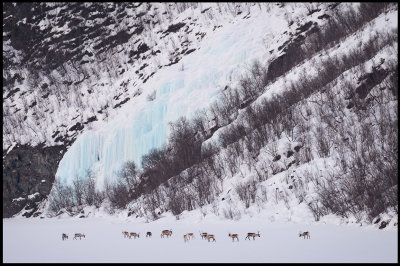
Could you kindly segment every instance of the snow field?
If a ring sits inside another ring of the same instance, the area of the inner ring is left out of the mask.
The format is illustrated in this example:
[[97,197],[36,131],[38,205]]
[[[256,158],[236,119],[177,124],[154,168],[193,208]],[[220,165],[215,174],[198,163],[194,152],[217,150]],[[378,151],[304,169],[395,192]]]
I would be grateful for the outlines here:
[[[245,220],[238,222],[217,220],[210,216],[206,219],[197,221],[193,219],[177,220],[171,216],[149,223],[109,218],[29,219],[3,219],[3,262],[293,262],[396,262],[398,258],[397,247],[397,229],[379,230],[375,228],[347,225],[343,226],[319,223],[272,223],[259,219]],[[200,232],[207,232],[215,235],[216,242],[208,242],[200,238]],[[124,238],[121,232],[125,231],[141,233],[139,239]],[[261,237],[254,240],[245,240],[247,233],[260,231]],[[160,238],[163,229],[172,229],[173,233],[169,238]],[[192,231],[196,238],[184,243],[183,235]],[[299,238],[298,231],[310,231],[311,239]],[[80,240],[73,240],[74,233],[84,233],[87,238]],[[228,233],[239,233],[239,242],[233,242]],[[62,241],[61,233],[68,233],[69,239]],[[147,231],[151,231],[154,235],[150,238],[145,237]]]

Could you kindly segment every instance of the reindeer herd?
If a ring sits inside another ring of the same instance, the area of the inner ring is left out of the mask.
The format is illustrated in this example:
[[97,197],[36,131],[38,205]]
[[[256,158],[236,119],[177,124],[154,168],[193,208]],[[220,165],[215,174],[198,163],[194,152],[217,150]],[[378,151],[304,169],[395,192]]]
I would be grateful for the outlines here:
[[[80,241],[82,237],[85,238],[85,234],[77,233],[75,233],[74,236],[73,240],[77,239],[79,236]],[[62,233],[62,240],[68,239],[68,235],[64,233]]]
[[[200,235],[202,239],[207,239],[209,243],[211,239],[213,243],[217,241],[216,240],[214,234],[209,234],[206,232],[200,232]],[[139,238],[140,238],[140,234],[135,232],[133,232],[123,231],[122,233],[124,237],[125,238],[129,238],[130,240],[133,236],[134,239]],[[255,241],[255,237],[260,237],[260,233],[258,230],[258,233],[247,233],[247,236],[244,238],[250,240],[251,236]],[[161,238],[165,238],[163,237],[165,236],[169,237],[172,236],[172,229],[170,230],[163,230],[161,233]],[[194,239],[194,234],[192,233],[188,233],[183,236],[184,240],[185,243],[189,241],[190,239]],[[301,232],[299,233],[299,237],[310,239],[310,234],[307,230],[306,232]],[[236,241],[235,240],[239,241],[239,236],[238,234],[234,234],[228,233],[228,237],[232,238],[232,242]],[[80,233],[75,233],[73,240],[77,239],[79,237],[80,241],[82,237],[85,238],[85,235]],[[62,240],[68,239],[68,235],[64,233],[62,233]],[[145,237],[150,237],[151,239],[152,234],[151,232],[147,232]]]

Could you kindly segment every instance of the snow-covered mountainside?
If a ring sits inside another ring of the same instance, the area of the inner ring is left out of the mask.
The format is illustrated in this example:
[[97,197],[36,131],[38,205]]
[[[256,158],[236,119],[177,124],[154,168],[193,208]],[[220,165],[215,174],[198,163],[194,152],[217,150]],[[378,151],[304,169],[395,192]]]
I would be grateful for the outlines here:
[[[45,184],[53,183],[58,164],[67,149],[85,129],[90,130],[95,122],[102,123],[118,119],[121,107],[128,103],[133,106],[141,103],[138,97],[145,98],[150,106],[157,89],[161,94],[183,85],[165,82],[160,86],[152,76],[164,69],[177,68],[183,71],[186,66],[180,60],[199,49],[206,35],[238,21],[250,19],[249,10],[257,6],[258,12],[267,12],[269,5],[244,4],[164,3],[66,3],[25,3],[19,4],[3,3],[3,153],[5,176],[3,183],[4,198],[3,207],[17,204],[13,211],[19,211],[26,202],[27,196],[39,191],[41,196],[46,196],[50,190]],[[136,159],[151,148],[165,141],[166,119],[162,117],[162,105],[158,105],[146,114],[151,117],[132,137],[150,130],[152,123],[159,124],[154,136],[144,135],[136,142],[142,145],[134,150]],[[31,147],[37,147],[33,152],[39,161],[49,162],[49,166],[44,169],[43,164],[31,162]],[[195,86],[209,86],[200,82],[200,78],[206,80],[205,76],[192,76]],[[79,167],[78,171],[93,163],[91,155]],[[231,58],[230,63],[236,64],[242,60]],[[206,57],[200,58],[196,59],[207,64]],[[205,69],[208,75],[217,69]],[[52,147],[51,152],[45,147]],[[55,159],[50,164],[49,158]]]
[[111,213],[117,213],[150,221],[171,214],[179,218],[194,210],[236,220],[266,210],[271,221],[279,217],[319,220],[330,215],[362,222],[374,223],[378,227],[397,226],[398,198],[397,164],[398,46],[397,27],[398,5],[388,3],[175,3],[29,3],[19,4],[5,3],[3,7],[3,187],[3,217],[17,215],[50,217],[85,213],[85,206],[91,205]]

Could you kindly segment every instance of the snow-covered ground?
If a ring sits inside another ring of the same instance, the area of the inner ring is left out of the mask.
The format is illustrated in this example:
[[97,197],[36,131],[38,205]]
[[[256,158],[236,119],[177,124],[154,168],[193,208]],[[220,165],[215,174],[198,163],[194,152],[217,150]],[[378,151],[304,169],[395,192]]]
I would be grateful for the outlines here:
[[[3,219],[3,262],[126,262],[283,262],[299,263],[314,262],[323,262],[327,263],[338,262],[366,263],[379,262],[393,263],[398,261],[398,237],[397,226],[390,225],[382,231],[370,225],[346,224],[341,225],[328,222],[309,223],[283,222],[271,222],[261,215],[256,218],[243,218],[238,221],[225,220],[209,214],[203,219],[197,219],[199,216],[177,220],[174,216],[166,217],[150,223],[119,217],[92,217],[84,219],[75,218],[59,219]],[[215,235],[216,242],[208,242],[200,238],[200,232],[207,232]],[[122,231],[135,232],[140,233],[140,238],[136,239],[123,238]],[[260,238],[245,240],[247,233],[260,231]],[[172,229],[173,233],[170,238],[160,238],[163,229]],[[299,237],[299,231],[310,231],[311,239],[304,239]],[[195,239],[184,242],[183,235],[190,232],[195,233]],[[87,238],[80,240],[73,240],[73,233],[84,233]],[[239,233],[239,242],[228,237],[229,233]],[[65,242],[60,238],[62,233],[67,233],[69,237]],[[153,235],[150,239],[145,237],[147,231],[151,231]]]

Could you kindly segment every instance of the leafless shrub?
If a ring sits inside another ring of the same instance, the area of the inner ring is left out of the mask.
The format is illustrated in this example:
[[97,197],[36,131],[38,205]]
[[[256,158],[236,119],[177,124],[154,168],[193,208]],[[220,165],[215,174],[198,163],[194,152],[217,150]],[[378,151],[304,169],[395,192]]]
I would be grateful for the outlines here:
[[127,205],[132,199],[130,195],[129,190],[122,180],[118,179],[117,181],[113,183],[107,182],[105,186],[105,193],[110,203],[112,208],[120,209],[124,209]]
[[56,179],[53,185],[51,192],[49,196],[49,211],[53,213],[53,214],[57,214],[61,209],[66,208],[72,208],[74,205],[72,188],[62,183],[60,180]]
[[315,221],[319,221],[322,215],[328,214],[323,210],[324,209],[319,206],[318,201],[316,202],[307,202],[307,204],[312,213],[314,217]]
[[286,208],[289,209],[290,209],[289,199],[289,195],[287,191],[284,189],[281,194],[281,201],[282,199],[284,203]]
[[199,201],[198,204],[201,206],[211,203],[211,198],[212,198],[211,194],[213,193],[212,189],[212,183],[213,181],[211,176],[207,175],[202,175],[201,177],[194,180],[193,182],[193,186],[194,188]]
[[230,204],[227,208],[223,208],[223,213],[225,218],[231,220],[239,220],[241,216],[241,215],[240,211],[233,208],[232,207]]
[[330,149],[332,144],[330,139],[326,137],[325,132],[326,134],[326,131],[323,126],[319,125],[318,125],[313,132],[315,138],[317,142],[317,150],[320,157],[328,157],[330,153]]
[[78,175],[76,175],[73,181],[73,188],[72,186],[74,193],[74,199],[76,203],[77,206],[81,206],[83,203],[84,188],[85,184],[83,178]]
[[224,147],[226,147],[230,144],[237,142],[238,140],[242,138],[246,135],[246,131],[244,126],[239,124],[240,125],[232,125],[227,128],[220,136],[221,145]]
[[132,161],[126,161],[123,165],[119,173],[118,174],[126,186],[129,190],[133,189],[138,183],[139,182],[137,178],[137,169],[136,164]]

